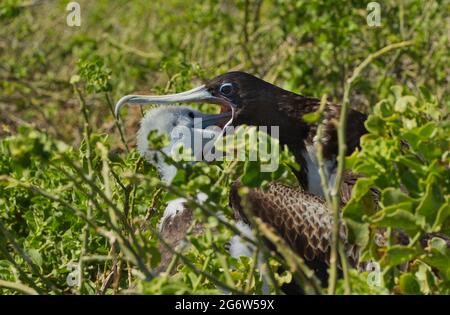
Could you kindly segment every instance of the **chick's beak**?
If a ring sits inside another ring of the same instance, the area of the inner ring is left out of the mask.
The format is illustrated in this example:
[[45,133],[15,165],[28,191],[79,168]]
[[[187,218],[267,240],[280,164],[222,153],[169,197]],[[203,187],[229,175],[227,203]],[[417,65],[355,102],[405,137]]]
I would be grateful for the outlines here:
[[213,126],[217,126],[223,128],[232,118],[232,112],[230,111],[226,111],[228,112],[223,112],[219,114],[214,114],[206,115],[206,116],[202,118],[202,129],[206,129],[208,127]]

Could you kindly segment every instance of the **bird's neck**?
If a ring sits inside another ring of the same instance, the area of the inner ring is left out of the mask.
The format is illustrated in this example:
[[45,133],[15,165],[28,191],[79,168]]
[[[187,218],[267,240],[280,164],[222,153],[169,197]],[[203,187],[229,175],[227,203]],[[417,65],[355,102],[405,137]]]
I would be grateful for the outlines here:
[[[302,152],[302,154],[305,160],[305,167],[307,175],[307,188],[308,192],[318,196],[324,197],[324,194],[322,186],[321,178],[319,170],[319,164],[317,158],[317,154],[316,147],[311,144],[306,144],[306,150]],[[334,187],[335,181],[336,166],[337,166],[336,160],[334,157],[330,159],[324,159],[324,173],[326,182],[330,188]]]
[[[323,197],[324,196],[319,170],[319,164],[317,160],[316,149],[312,144],[305,144],[305,142],[301,140],[295,143],[285,143],[280,139],[280,144],[286,144],[300,166],[300,170],[293,170],[293,171],[297,178],[303,189],[315,195]],[[325,177],[329,187],[333,187],[335,178],[336,162],[335,157],[330,159],[325,159],[324,164]]]
[[[317,160],[317,155],[316,146],[313,140],[316,130],[317,129],[303,123],[297,124],[296,122],[291,124],[285,125],[285,130],[280,130],[280,145],[287,145],[290,151],[294,156],[297,162],[300,166],[300,170],[294,172],[302,187],[309,192],[319,196],[324,196],[319,171],[319,164]],[[335,154],[330,154],[324,157],[324,163],[326,179],[329,185],[334,185],[334,176],[336,164]],[[330,143],[325,143],[325,145],[330,145]]]

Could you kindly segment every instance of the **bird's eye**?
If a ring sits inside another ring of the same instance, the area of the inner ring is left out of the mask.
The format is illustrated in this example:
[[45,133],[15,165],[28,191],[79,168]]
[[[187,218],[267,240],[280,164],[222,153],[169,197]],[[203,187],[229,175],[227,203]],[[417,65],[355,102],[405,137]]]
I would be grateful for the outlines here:
[[188,115],[189,117],[193,119],[195,116],[193,112],[189,112]]
[[222,95],[226,96],[230,96],[233,92],[233,85],[230,83],[225,83],[220,86],[219,91]]

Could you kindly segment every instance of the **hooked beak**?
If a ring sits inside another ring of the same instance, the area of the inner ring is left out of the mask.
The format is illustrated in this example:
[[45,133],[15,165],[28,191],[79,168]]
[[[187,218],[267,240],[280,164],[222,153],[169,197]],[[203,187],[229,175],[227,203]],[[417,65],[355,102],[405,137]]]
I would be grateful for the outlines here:
[[149,95],[127,95],[123,97],[116,103],[115,112],[116,117],[119,117],[119,114],[122,107],[127,104],[140,106],[148,104],[171,105],[175,103],[206,103],[219,105],[221,108],[221,114],[212,114],[203,118],[202,127],[203,128],[214,125],[220,126],[224,128],[230,124],[231,124],[234,114],[234,108],[233,104],[221,98],[213,96],[208,90],[204,84],[199,87],[180,93],[157,96]]
[[148,104],[170,105],[176,103],[208,103],[220,105],[221,107],[225,105],[232,107],[227,102],[220,98],[213,96],[207,89],[204,84],[196,88],[180,93],[157,96],[149,95],[128,95],[121,98],[117,103],[115,107],[115,114],[117,118],[121,108],[126,104],[140,105],[140,106]]

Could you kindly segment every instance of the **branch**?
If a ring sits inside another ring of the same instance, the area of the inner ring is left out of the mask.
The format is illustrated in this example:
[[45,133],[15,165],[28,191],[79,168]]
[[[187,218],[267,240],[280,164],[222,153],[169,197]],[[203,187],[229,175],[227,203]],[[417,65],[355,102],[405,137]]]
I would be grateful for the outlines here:
[[330,294],[335,294],[336,290],[337,276],[337,260],[339,240],[340,218],[339,214],[340,206],[340,200],[339,193],[343,178],[343,174],[345,166],[345,158],[346,148],[345,133],[347,122],[347,114],[349,106],[349,97],[352,84],[366,67],[375,59],[388,52],[397,49],[413,45],[415,41],[405,41],[403,42],[395,43],[387,46],[374,53],[369,55],[360,65],[355,68],[351,77],[347,81],[345,85],[343,98],[339,121],[337,128],[338,142],[338,155],[337,160],[338,164],[337,168],[335,184],[334,188],[331,193],[332,201],[333,220],[332,243],[330,257],[330,272],[328,292]]
[[38,293],[33,289],[21,283],[17,282],[13,282],[2,280],[0,278],[0,287],[17,291],[25,294],[32,295],[38,295]]

